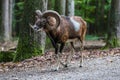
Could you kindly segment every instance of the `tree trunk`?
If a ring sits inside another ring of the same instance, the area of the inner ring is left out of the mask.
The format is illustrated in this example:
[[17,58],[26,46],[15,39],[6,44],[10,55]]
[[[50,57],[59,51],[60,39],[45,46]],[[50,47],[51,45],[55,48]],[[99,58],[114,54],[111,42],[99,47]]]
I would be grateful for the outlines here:
[[65,15],[66,2],[66,0],[55,0],[55,3],[54,10],[58,12],[59,14],[64,15]]
[[52,0],[48,0],[48,10],[52,10],[53,6],[53,4]]
[[36,41],[35,39],[34,41],[35,36],[33,30],[30,28],[29,23],[34,23],[35,18],[34,13],[35,15],[35,11],[40,5],[40,1],[38,0],[25,0],[24,3],[24,8],[23,15],[21,23],[22,24],[20,28],[20,33],[19,40],[17,48],[17,50],[16,54],[14,58],[14,61],[18,61],[23,60],[27,58],[31,58],[30,57],[38,55],[42,53],[41,48],[40,50],[40,46]]
[[[41,34],[41,43],[42,49],[42,53],[44,53],[46,40],[46,34],[43,30],[40,34]],[[48,7],[48,0],[42,0],[43,4],[42,11],[46,11]]]
[[[45,47],[46,37],[46,33],[43,31],[39,32],[36,33],[35,31],[34,35],[35,33],[34,37],[35,35],[35,40],[38,44],[39,46],[40,44],[40,49],[43,55],[44,53]],[[43,12],[47,10],[48,2],[48,0],[42,0],[38,1],[41,3],[39,4],[43,4],[38,6],[40,7],[36,7],[41,10]],[[40,8],[41,8],[42,9],[40,9]]]
[[120,0],[117,0],[115,6],[115,16],[116,20],[115,21],[116,25],[115,26],[117,29],[117,37],[120,41]]
[[13,4],[13,0],[9,0],[9,30],[10,40],[12,37],[12,28],[13,16],[13,9],[14,5]]
[[[44,31],[40,31],[42,32],[39,32],[37,36],[41,37],[37,39],[40,39],[40,42],[42,54],[44,54],[45,50],[44,52],[45,48],[46,37],[46,33]],[[42,5],[43,3],[41,11],[43,12],[47,10],[48,2],[48,0],[42,0]],[[39,36],[39,34],[40,34],[40,35]]]
[[66,15],[69,16],[73,16],[74,14],[74,0],[66,0]]
[[108,33],[108,35],[106,47],[115,47],[119,46],[119,42],[118,44],[119,40],[118,41],[120,34],[119,35],[120,24],[120,1],[118,0],[112,0],[111,5],[110,15],[109,19],[108,30],[109,28]]
[[103,36],[105,35],[103,35],[107,30],[103,28],[107,27],[105,25],[105,11],[104,13],[105,9],[105,0],[95,0],[95,7],[96,5],[95,14],[95,22],[94,27],[95,25],[93,32],[98,35]]
[[11,33],[10,29],[11,31],[10,26],[9,13],[9,0],[3,0],[2,4],[3,2],[2,9],[2,20],[3,34],[3,40],[5,41],[9,41],[11,38]]
[[66,0],[60,0],[61,2],[61,15],[65,15],[66,7]]

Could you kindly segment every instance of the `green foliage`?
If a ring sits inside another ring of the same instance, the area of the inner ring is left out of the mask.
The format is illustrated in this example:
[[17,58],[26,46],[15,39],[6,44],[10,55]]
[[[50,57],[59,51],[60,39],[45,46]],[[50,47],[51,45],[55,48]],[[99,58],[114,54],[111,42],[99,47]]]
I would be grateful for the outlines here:
[[16,52],[5,51],[1,51],[0,54],[0,62],[6,62],[13,61],[13,60],[15,53]]
[[48,10],[54,10],[55,2],[55,0],[48,0]]
[[118,42],[120,42],[118,38],[116,36],[112,35],[112,37],[109,37],[107,34],[106,44],[104,48],[106,49],[107,48],[112,48],[119,47],[120,45],[120,43]]
[[14,36],[18,37],[19,33],[19,29],[21,25],[20,23],[22,20],[22,16],[24,8],[24,2],[22,1],[15,3],[14,9],[13,13],[14,12],[13,16],[14,20],[13,18],[13,25],[12,23],[13,27],[13,32]]
[[[108,14],[110,9],[111,3],[110,5],[111,1],[112,0],[105,0],[105,5],[104,5],[100,3],[101,1],[99,0],[97,4],[96,1],[98,0],[75,0],[75,15],[77,15],[83,17],[83,19],[87,21],[88,24],[92,24],[93,29],[97,29],[98,29],[96,32],[96,30],[95,30],[91,33],[98,33],[96,34],[100,33],[100,35],[107,33],[105,32],[107,31],[103,28],[107,26]],[[15,9],[14,10],[16,19],[14,21],[15,26],[17,22],[18,23],[21,22],[22,18],[21,18],[23,11],[24,7],[24,3],[23,1],[19,1],[21,2],[17,2],[15,5]],[[48,9],[54,9],[55,3],[56,2],[58,2],[55,0],[48,0],[49,3],[47,4],[49,5]],[[102,19],[101,14],[101,7],[97,7],[96,5],[98,4],[98,6],[103,6],[104,8],[104,20],[100,19],[101,17]],[[98,23],[94,22],[98,20],[95,19],[98,18],[99,23],[98,21]],[[58,6],[58,8],[56,7],[55,7],[58,11],[59,7],[61,6]],[[96,14],[100,15],[99,16],[99,17],[96,17]],[[17,24],[17,28],[18,26],[21,27]],[[103,30],[101,31],[103,32],[99,31],[100,30]],[[58,1],[59,3],[60,1],[58,0]],[[36,9],[38,9],[37,7]],[[99,30],[98,28],[100,28]],[[99,11],[96,11],[97,10]],[[91,28],[91,25],[90,26]]]
[[90,5],[90,2],[93,0],[75,0],[75,15],[78,15],[83,17],[87,22],[94,23],[94,19],[95,20],[92,13],[96,12],[95,11],[96,6],[94,5]]
[[19,16],[19,20],[18,18],[14,21],[19,22],[22,20],[22,16],[21,18],[24,8],[24,2],[19,2],[15,4],[14,14],[16,18],[17,17]]
[[18,10],[23,10],[24,8],[24,2],[20,2],[16,3],[16,6],[20,9]]
[[18,44],[17,51],[15,54],[13,61],[19,61],[30,58],[34,56],[41,55],[44,51],[44,50],[39,44],[34,41],[31,40],[34,39],[26,36],[27,37],[22,36],[24,37],[24,42],[23,40],[19,40]]
[[98,0],[75,0],[75,15],[79,15],[80,16],[86,21],[87,21],[88,26],[89,24],[90,29],[93,29],[89,32],[96,35],[101,35],[99,36],[106,34],[107,31],[108,30],[103,28],[107,27],[108,21],[108,15],[110,10],[111,4],[110,5],[111,1],[112,0],[104,0],[106,1]]
[[108,40],[104,48],[103,49],[109,48],[113,48],[118,47],[120,46],[119,41],[118,39],[111,39],[113,40]]
[[98,36],[94,35],[86,35],[86,40],[98,40],[100,38]]

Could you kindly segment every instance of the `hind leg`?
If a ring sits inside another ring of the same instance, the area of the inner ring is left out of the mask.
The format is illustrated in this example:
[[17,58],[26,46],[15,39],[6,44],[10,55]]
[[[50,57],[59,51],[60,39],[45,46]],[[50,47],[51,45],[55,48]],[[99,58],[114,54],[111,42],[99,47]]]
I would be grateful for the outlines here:
[[80,63],[79,67],[82,67],[83,65],[83,55],[82,51],[84,48],[83,40],[79,39],[81,43],[80,52]]
[[83,54],[80,50],[80,63],[79,67],[82,67],[83,65]]

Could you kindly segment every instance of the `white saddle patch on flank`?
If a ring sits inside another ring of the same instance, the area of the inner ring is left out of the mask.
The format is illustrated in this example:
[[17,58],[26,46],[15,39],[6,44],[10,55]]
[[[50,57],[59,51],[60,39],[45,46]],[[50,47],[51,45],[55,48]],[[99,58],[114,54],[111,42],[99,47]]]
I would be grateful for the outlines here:
[[79,23],[72,18],[70,18],[70,19],[73,24],[75,31],[79,31],[80,27],[80,23]]

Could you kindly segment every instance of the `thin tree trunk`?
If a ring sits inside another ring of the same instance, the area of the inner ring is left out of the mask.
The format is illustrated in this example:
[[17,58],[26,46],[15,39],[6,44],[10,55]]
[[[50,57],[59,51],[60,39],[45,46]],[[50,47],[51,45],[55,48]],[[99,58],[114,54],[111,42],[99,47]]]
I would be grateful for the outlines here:
[[4,32],[3,37],[4,42],[5,41],[9,41],[11,39],[10,30],[9,23],[10,25],[9,16],[9,0],[1,0],[3,1],[2,4],[3,2],[2,9],[2,25],[4,29],[3,29],[4,31],[3,34]]
[[120,12],[119,14],[120,10],[120,1],[118,0],[112,0],[111,4],[110,15],[108,27],[109,27],[108,30],[109,28],[108,33],[107,43],[105,47],[116,47],[120,45],[119,41],[120,43],[119,39],[118,41],[119,37],[120,33],[119,35],[120,23]]
[[95,16],[95,29],[94,27],[95,31],[94,30],[95,34],[98,32],[99,20],[99,10],[100,12],[99,7],[99,0],[96,0],[95,3],[96,6],[95,13],[96,11]]
[[52,4],[53,6],[52,1],[49,0],[48,3],[48,10],[52,10]]
[[116,20],[115,21],[116,25],[115,25],[117,29],[117,37],[120,41],[120,0],[117,0],[115,6],[115,12]]
[[[44,53],[46,40],[46,33],[43,31],[39,32],[40,34],[40,38],[37,39],[40,39],[40,43],[42,52],[43,55]],[[41,8],[42,12],[43,12],[47,10],[48,2],[48,0],[42,0],[43,5],[42,6],[42,10]],[[39,37],[39,34],[38,35]]]
[[[43,31],[40,32],[34,32],[34,35],[35,39],[34,37],[35,42],[37,42],[38,43],[41,50],[42,55],[44,52],[46,39],[46,33]],[[39,9],[43,12],[47,10],[48,2],[48,0],[41,0],[39,4],[43,4],[38,6],[40,7],[36,7]]]
[[66,0],[66,15],[69,16],[73,16],[74,14],[74,0]]
[[66,0],[60,0],[61,2],[61,15],[65,15],[66,4]]
[[43,5],[42,6],[42,12],[46,11],[47,9],[48,4],[48,0],[42,0]]
[[2,0],[2,4],[3,2],[2,7],[2,25],[3,29],[1,30],[3,30],[2,34],[3,38],[2,36],[3,40],[4,41],[10,41],[12,37],[12,15],[13,9],[12,11],[13,7],[12,3],[14,3],[12,1],[14,0]]
[[13,15],[13,0],[9,0],[9,30],[10,40],[12,37],[12,27]]
[[98,33],[105,34],[100,31],[106,32],[106,30],[104,28],[106,27],[104,23],[105,22],[104,15],[104,10],[105,4],[105,0],[100,0],[100,13],[99,22],[98,29]]

